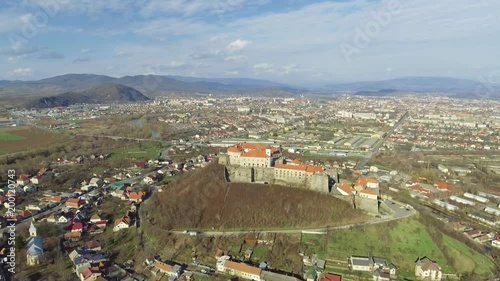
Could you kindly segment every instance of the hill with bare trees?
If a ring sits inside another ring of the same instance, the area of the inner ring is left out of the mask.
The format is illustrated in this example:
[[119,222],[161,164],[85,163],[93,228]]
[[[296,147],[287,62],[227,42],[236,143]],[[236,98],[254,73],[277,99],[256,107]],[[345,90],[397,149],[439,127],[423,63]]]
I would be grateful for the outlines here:
[[185,174],[167,186],[163,192],[156,192],[147,204],[146,212],[151,224],[162,229],[214,229],[218,230],[243,229],[294,228],[300,227],[309,228],[340,225],[363,222],[368,218],[358,211],[354,210],[349,203],[327,195],[300,189],[280,186],[259,184],[227,183],[224,178],[224,166],[211,163],[208,167]]

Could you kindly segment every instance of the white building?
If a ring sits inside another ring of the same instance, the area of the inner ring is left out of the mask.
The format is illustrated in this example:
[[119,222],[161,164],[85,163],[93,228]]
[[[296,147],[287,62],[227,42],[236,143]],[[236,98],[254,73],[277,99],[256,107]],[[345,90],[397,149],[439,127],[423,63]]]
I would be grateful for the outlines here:
[[491,245],[492,243],[492,246],[497,248],[500,249],[500,239],[494,239],[496,240],[492,240]]
[[485,207],[484,210],[484,212],[495,215],[496,216],[500,216],[500,210],[498,209],[497,209],[490,207]]
[[465,199],[455,196],[450,196],[450,200],[463,204],[473,206],[477,205],[475,203],[469,200]]
[[464,197],[476,200],[477,201],[482,203],[486,203],[489,202],[489,199],[476,195],[475,195],[471,193],[464,193]]
[[354,271],[369,271],[371,270],[370,263],[370,259],[367,257],[361,257],[351,256],[349,260],[349,267]]
[[415,268],[415,276],[416,276],[421,280],[426,280],[437,281],[441,280],[442,276],[442,274],[441,267],[435,262],[426,257],[422,257],[424,258],[420,258],[416,261]]

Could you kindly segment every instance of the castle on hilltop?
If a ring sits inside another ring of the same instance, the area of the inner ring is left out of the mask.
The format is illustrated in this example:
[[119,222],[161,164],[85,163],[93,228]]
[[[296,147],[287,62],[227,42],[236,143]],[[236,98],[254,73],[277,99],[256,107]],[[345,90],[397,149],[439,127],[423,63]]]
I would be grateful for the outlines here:
[[289,160],[282,157],[280,148],[264,144],[240,143],[227,148],[227,154],[220,155],[219,160],[220,164],[226,165],[228,173],[229,180],[233,182],[264,183],[292,186],[327,193],[329,192],[330,178],[323,167],[304,164],[297,160]]

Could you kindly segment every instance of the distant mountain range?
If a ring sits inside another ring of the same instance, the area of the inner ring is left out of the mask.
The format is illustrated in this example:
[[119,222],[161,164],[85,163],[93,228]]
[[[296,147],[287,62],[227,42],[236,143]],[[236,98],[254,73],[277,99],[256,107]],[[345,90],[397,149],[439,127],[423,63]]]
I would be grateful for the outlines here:
[[57,95],[39,98],[34,99],[26,104],[26,107],[31,108],[47,108],[65,106],[81,103],[95,104],[118,103],[137,102],[150,100],[149,98],[133,88],[118,84],[102,84],[87,90],[75,92],[68,92]]
[[[87,100],[94,103],[127,102],[142,100],[144,96],[152,97],[159,96],[173,92],[191,94],[201,93],[206,94],[248,94],[277,96],[282,95],[312,94],[317,95],[344,93],[367,96],[382,96],[415,93],[443,93],[450,96],[465,98],[500,98],[500,87],[494,84],[462,79],[438,77],[407,77],[389,80],[364,82],[358,82],[328,85],[318,89],[303,89],[265,80],[241,78],[207,78],[174,76],[146,75],[126,76],[118,78],[103,75],[85,74],[67,74],[35,81],[17,81],[0,80],[0,99],[6,97],[23,100],[26,105],[38,107],[61,106]],[[97,94],[93,100],[91,94]],[[109,90],[109,98],[105,92]]]
[[403,77],[389,80],[362,82],[358,82],[330,85],[326,86],[322,89],[326,91],[343,92],[350,92],[359,95],[380,96],[397,94],[403,92],[438,92],[450,94],[455,97],[470,98],[484,97],[489,96],[493,98],[500,96],[500,86],[490,83],[483,83],[471,80],[440,77]]
[[290,91],[296,91],[296,89],[286,85],[263,80],[249,79],[225,79],[199,78],[176,76],[145,75],[127,76],[116,78],[102,75],[84,74],[67,74],[35,81],[0,81],[0,96],[13,95],[44,96],[48,94],[52,95],[62,93],[69,91],[82,91],[103,84],[111,83],[124,85],[135,89],[149,96],[156,96],[164,94],[168,92],[201,93],[247,92],[277,90]]

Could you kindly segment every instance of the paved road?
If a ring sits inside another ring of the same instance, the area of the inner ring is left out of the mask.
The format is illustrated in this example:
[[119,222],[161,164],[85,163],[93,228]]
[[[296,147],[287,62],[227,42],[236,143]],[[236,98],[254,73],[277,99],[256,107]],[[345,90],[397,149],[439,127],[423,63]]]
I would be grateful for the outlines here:
[[408,115],[408,111],[406,111],[399,121],[395,124],[393,128],[387,132],[385,137],[378,142],[372,150],[358,165],[358,169],[361,170],[365,169],[365,166],[368,162],[372,158],[377,154],[380,148],[383,144],[394,132],[401,124]]
[[[409,217],[417,213],[413,208],[407,211],[405,208],[400,208],[406,206],[405,204],[392,200],[395,204],[394,205],[389,203],[386,205],[394,211],[394,216],[387,216],[374,219],[365,223],[359,224],[352,224],[341,226],[327,226],[318,228],[306,229],[285,229],[263,230],[250,230],[228,231],[213,231],[199,232],[198,235],[203,236],[225,236],[238,235],[258,233],[270,233],[293,234],[300,234],[305,232],[309,232],[321,234],[326,234],[329,230],[347,229],[354,226],[369,225],[377,224],[397,220],[404,218]],[[166,231],[174,234],[187,234],[183,231]]]

